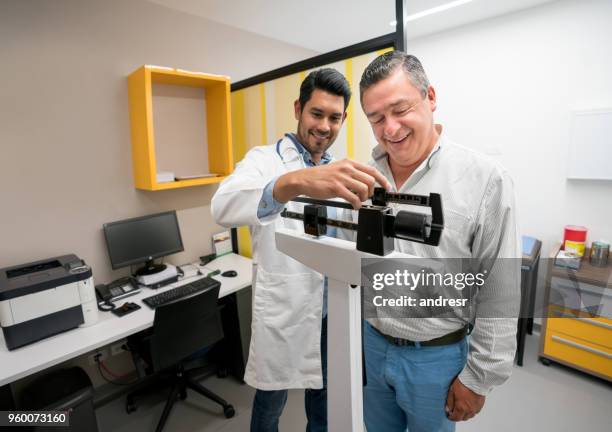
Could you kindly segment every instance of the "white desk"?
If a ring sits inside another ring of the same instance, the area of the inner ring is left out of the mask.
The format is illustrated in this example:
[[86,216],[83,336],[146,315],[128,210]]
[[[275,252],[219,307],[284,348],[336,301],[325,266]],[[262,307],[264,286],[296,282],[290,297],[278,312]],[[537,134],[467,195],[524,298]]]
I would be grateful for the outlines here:
[[[73,329],[9,352],[0,331],[0,386],[4,385],[104,346],[151,327],[154,319],[154,311],[142,302],[142,299],[197,279],[203,276],[198,276],[184,279],[155,291],[144,287],[139,294],[116,301],[118,305],[127,301],[139,304],[142,309],[120,318],[109,312],[99,312],[99,318],[97,323],[89,327]],[[230,278],[218,275],[213,278],[221,282],[220,298],[227,296],[251,285],[252,275],[252,260],[235,254],[230,254],[221,257],[207,264],[201,271],[205,274],[218,269],[222,271],[233,270],[237,271],[237,276]]]

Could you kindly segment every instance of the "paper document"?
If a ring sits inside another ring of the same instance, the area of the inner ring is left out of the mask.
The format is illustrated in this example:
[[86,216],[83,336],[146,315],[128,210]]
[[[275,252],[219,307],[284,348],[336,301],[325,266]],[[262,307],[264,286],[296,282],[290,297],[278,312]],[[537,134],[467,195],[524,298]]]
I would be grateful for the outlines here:
[[218,174],[210,173],[200,173],[202,174],[184,175],[177,175],[176,178],[178,180],[184,180],[202,178],[207,178],[216,177],[217,175]]
[[232,246],[231,235],[229,231],[225,231],[220,233],[214,234],[212,238],[215,252],[217,257],[227,254],[232,253]]
[[166,171],[159,171],[161,172],[157,172],[156,178],[158,183],[174,182],[175,181],[175,177],[174,172]]

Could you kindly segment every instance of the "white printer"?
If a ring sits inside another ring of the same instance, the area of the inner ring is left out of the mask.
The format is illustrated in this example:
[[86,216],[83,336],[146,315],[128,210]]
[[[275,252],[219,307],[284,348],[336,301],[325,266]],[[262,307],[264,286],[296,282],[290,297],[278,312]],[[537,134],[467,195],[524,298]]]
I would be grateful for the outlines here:
[[98,318],[98,311],[91,268],[75,255],[71,254],[25,264],[0,269],[0,323],[7,348],[11,350],[76,327],[94,324]]

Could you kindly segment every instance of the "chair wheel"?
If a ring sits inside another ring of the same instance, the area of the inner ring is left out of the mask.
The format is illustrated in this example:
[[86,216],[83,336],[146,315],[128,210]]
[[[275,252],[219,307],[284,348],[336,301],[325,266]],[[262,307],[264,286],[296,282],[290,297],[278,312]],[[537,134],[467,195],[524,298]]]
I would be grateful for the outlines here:
[[542,364],[546,366],[550,366],[552,363],[549,359],[541,357],[539,359]]
[[232,405],[228,405],[224,407],[224,414],[227,419],[231,418],[235,415],[235,411]]
[[185,400],[187,397],[187,392],[185,391],[186,392],[181,392],[179,395],[180,400]]
[[126,403],[126,413],[129,414],[130,414],[137,410],[137,408],[136,404],[132,403]]

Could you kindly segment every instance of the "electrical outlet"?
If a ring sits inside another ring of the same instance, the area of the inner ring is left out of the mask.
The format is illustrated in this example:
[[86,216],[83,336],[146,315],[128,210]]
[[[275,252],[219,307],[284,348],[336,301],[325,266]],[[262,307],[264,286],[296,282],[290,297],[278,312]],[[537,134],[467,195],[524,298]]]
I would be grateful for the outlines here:
[[107,359],[108,355],[108,351],[105,349],[99,349],[101,350],[97,350],[93,353],[88,356],[89,360],[89,364],[94,365],[96,364],[96,359],[98,359],[98,361],[103,361]]
[[111,356],[114,356],[122,353],[125,351],[123,347],[126,343],[126,342],[127,341],[123,340],[121,341],[116,343],[110,346],[110,350]]

